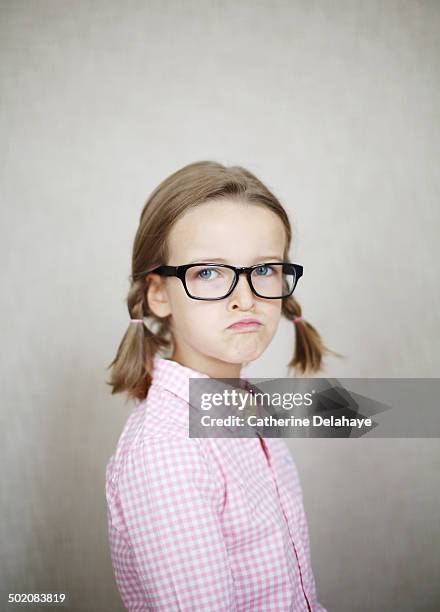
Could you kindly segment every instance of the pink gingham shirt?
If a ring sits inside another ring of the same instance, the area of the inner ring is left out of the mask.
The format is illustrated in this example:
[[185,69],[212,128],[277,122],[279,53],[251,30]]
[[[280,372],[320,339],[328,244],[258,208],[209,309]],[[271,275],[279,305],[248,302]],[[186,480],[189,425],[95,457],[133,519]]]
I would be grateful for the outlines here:
[[152,383],[146,399],[138,403],[129,416],[106,470],[106,492],[108,527],[111,558],[117,586],[124,604],[129,611],[200,611],[219,612],[266,611],[273,610],[326,612],[317,600],[310,556],[308,531],[298,473],[284,440],[279,438],[189,438],[189,378],[208,376],[169,359],[155,356]]

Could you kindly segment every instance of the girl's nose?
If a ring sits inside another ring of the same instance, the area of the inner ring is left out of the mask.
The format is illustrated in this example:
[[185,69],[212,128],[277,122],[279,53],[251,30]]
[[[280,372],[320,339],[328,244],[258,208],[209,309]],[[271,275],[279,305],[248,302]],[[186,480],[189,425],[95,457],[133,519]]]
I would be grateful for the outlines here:
[[231,303],[237,303],[241,308],[245,309],[250,308],[253,304],[255,300],[255,296],[252,291],[249,285],[247,277],[245,274],[240,274],[238,282],[231,295],[230,298]]

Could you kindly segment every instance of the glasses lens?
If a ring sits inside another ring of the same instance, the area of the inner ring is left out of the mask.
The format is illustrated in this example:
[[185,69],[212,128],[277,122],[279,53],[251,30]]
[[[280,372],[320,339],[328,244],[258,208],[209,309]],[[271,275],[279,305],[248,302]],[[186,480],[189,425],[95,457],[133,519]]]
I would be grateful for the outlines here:
[[277,298],[287,296],[291,294],[296,282],[296,274],[294,270],[290,273],[284,273],[283,264],[263,264],[254,269],[251,276],[252,283],[257,293],[263,297],[270,298]]
[[194,297],[207,299],[220,298],[228,293],[232,285],[234,278],[234,274],[233,270],[224,267],[206,266],[201,265],[192,267],[187,269],[185,279],[188,292]]

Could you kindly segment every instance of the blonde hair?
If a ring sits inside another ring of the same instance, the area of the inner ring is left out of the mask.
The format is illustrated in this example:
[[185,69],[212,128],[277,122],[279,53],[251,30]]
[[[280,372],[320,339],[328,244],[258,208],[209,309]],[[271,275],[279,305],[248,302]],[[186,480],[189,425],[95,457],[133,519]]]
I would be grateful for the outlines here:
[[[112,394],[126,392],[130,399],[144,400],[151,383],[154,354],[171,350],[173,341],[169,325],[169,317],[160,319],[153,314],[148,305],[146,275],[157,267],[168,263],[168,237],[175,222],[190,209],[210,200],[226,198],[266,207],[278,215],[284,226],[286,234],[286,245],[283,260],[287,262],[292,236],[291,226],[286,212],[280,202],[257,177],[241,166],[226,167],[214,161],[200,161],[188,165],[173,173],[158,185],[148,198],[142,211],[133,246],[131,284],[127,298],[127,304],[130,318],[137,319],[149,318],[153,325],[130,324],[121,341],[115,357],[108,368],[112,368],[109,384],[112,388]],[[295,348],[293,356],[288,365],[289,370],[297,369],[301,374],[314,373],[322,369],[323,355],[329,353],[343,357],[325,346],[318,332],[309,322],[303,318],[295,323]],[[302,314],[301,306],[292,295],[282,300],[282,315],[292,322]]]

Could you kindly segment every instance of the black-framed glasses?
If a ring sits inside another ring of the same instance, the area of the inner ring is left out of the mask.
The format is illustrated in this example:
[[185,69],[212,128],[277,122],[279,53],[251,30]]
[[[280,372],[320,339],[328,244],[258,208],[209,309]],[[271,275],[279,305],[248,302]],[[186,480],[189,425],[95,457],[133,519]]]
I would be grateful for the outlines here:
[[226,298],[232,293],[238,282],[240,274],[245,273],[252,292],[259,297],[269,299],[281,299],[292,295],[299,279],[303,274],[303,265],[284,262],[268,262],[246,267],[238,267],[225,264],[200,262],[191,264],[175,266],[161,266],[151,271],[162,276],[174,276],[180,279],[188,296],[193,299],[202,300],[220,300]]

